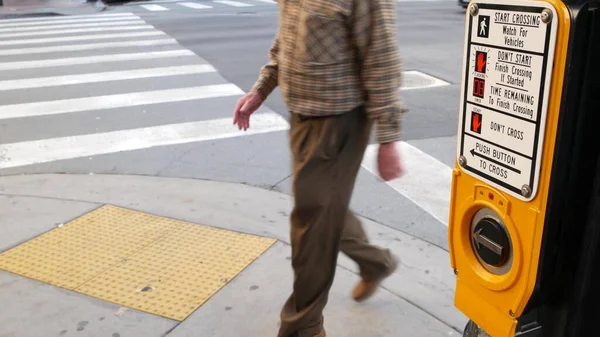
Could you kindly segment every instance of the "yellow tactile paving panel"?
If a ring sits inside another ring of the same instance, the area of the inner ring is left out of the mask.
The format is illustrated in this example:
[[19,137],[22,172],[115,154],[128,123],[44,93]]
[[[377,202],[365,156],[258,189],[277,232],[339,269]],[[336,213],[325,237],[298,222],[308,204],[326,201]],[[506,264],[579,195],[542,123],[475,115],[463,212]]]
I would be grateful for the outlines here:
[[176,320],[183,320],[271,246],[276,240],[166,218],[109,205],[105,205],[68,223],[8,251],[0,255],[0,269],[136,309]]

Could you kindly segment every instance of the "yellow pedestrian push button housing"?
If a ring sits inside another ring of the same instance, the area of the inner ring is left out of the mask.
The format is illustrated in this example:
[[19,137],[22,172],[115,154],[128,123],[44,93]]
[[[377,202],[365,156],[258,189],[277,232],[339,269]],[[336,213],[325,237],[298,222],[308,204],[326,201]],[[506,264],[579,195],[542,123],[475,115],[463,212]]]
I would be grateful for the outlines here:
[[456,275],[455,306],[492,337],[514,337],[517,323],[535,287],[555,140],[561,101],[567,47],[569,38],[569,13],[564,4],[556,0],[475,0],[470,3],[466,14],[461,96],[459,110],[456,165],[453,174],[449,229],[449,241],[451,265]]

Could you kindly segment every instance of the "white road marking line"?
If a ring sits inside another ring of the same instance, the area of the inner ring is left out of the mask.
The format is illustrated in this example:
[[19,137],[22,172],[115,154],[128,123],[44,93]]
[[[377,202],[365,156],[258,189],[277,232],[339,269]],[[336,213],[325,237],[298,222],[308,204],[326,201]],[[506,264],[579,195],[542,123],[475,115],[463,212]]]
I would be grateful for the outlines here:
[[154,31],[128,33],[106,34],[89,35],[79,36],[58,37],[52,38],[31,39],[0,41],[0,46],[9,45],[17,45],[32,44],[41,43],[64,42],[83,41],[87,40],[104,39],[114,39],[134,37],[156,36],[159,35],[168,36],[167,34],[161,31],[157,30],[152,30]]
[[149,0],[147,1],[137,1],[136,0],[135,5],[145,4],[156,3],[160,4],[167,3],[176,3],[181,1],[183,0]]
[[178,44],[177,40],[170,38],[172,39],[149,40],[114,42],[100,43],[84,44],[64,45],[44,47],[37,47],[14,49],[0,49],[0,56],[15,55],[19,55],[28,54],[26,55],[36,54],[58,52],[78,51],[98,49],[118,48],[125,47],[133,47],[156,46],[172,44]]
[[213,2],[227,5],[237,7],[251,7],[255,5],[235,1],[229,0],[214,0]]
[[150,91],[111,95],[87,97],[80,98],[28,103],[16,104],[0,106],[0,119],[4,119],[39,116],[60,114],[95,110],[110,109],[162,103],[196,100],[209,98],[241,95],[245,94],[240,88],[233,84],[228,84],[212,85],[174,89]]
[[126,22],[129,20],[140,20],[140,17],[132,14],[127,16],[102,18],[94,17],[83,19],[76,19],[66,18],[62,21],[38,21],[19,23],[5,23],[3,19],[0,22],[0,28],[17,27],[50,27],[58,25],[69,24],[81,23],[100,22]]
[[427,89],[435,87],[448,86],[451,84],[440,79],[418,71],[412,70],[410,71],[405,71],[404,74],[410,76],[419,77],[430,83],[420,85],[416,84],[418,85],[407,86],[403,83],[401,90],[405,91],[408,90],[423,89]]
[[204,9],[213,8],[212,6],[204,5],[199,3],[191,2],[178,2],[177,4],[181,6],[182,6],[194,9]]
[[231,118],[216,119],[212,120],[158,126],[85,135],[48,139],[0,145],[0,152],[1,156],[0,169],[23,166],[69,159],[150,148],[159,146],[174,145],[272,132],[285,130],[289,127],[287,121],[276,113],[269,112],[255,114],[251,121],[251,128],[246,131],[241,131],[233,124]]
[[62,66],[68,66],[99,63],[106,62],[116,62],[138,60],[142,60],[171,57],[192,56],[196,56],[192,51],[185,49],[175,50],[151,52],[117,54],[113,54],[94,56],[53,59],[26,61],[0,63],[0,70],[16,70]]
[[0,27],[0,33],[9,32],[17,32],[38,31],[51,30],[55,29],[82,28],[105,27],[125,26],[138,25],[142,25],[147,23],[142,20],[136,19],[138,20],[132,20],[120,22],[101,22],[73,24],[66,24],[46,26],[32,27],[30,26],[26,27],[22,27],[14,28],[16,27],[4,28]]
[[26,18],[4,19],[0,22],[5,23],[25,22],[46,21],[58,21],[70,19],[89,18],[100,18],[119,17],[123,17],[132,16],[132,13],[104,13],[100,14],[75,15],[55,17],[48,17]]
[[150,11],[168,11],[169,9],[165,7],[159,5],[153,4],[148,4],[146,5],[140,5],[140,7]]
[[89,28],[59,30],[39,31],[26,32],[16,33],[0,34],[0,39],[20,37],[33,36],[56,35],[64,34],[83,33],[103,32],[114,31],[131,31],[135,30],[156,29],[152,26],[144,23],[144,25],[134,26],[121,26]]
[[202,64],[200,65],[193,65],[153,68],[108,72],[79,74],[77,75],[68,75],[26,79],[0,81],[0,91],[37,88],[78,84],[125,80],[149,78],[156,78],[170,76],[198,74],[203,73],[216,72],[215,68],[208,64]]
[[[388,185],[420,207],[446,226],[448,226],[450,196],[451,192],[452,169],[443,163],[413,146],[405,142],[399,142],[399,150],[406,172],[404,176],[391,182],[386,182]],[[379,176],[377,165],[377,154],[378,144],[368,146],[362,165],[366,169],[376,176]]]

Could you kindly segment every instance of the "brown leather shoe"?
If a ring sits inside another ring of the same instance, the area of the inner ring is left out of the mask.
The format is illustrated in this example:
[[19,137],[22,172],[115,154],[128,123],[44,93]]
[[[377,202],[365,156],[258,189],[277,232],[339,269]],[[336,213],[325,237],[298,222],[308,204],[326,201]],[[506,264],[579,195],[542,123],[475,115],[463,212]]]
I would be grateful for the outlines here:
[[392,256],[392,265],[388,271],[384,274],[374,280],[370,281],[361,280],[358,284],[354,289],[352,295],[355,301],[361,302],[371,297],[377,289],[379,285],[383,280],[391,275],[397,268],[399,261],[398,257]]

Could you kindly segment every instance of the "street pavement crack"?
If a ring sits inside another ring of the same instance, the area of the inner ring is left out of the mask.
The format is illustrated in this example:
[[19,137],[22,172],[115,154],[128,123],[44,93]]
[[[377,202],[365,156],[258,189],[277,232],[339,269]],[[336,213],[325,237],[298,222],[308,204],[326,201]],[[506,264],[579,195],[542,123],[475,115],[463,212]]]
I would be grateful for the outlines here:
[[267,189],[271,191],[272,191],[280,184],[291,177],[293,175],[291,174],[288,175],[282,179],[278,181],[273,185],[269,188]]

